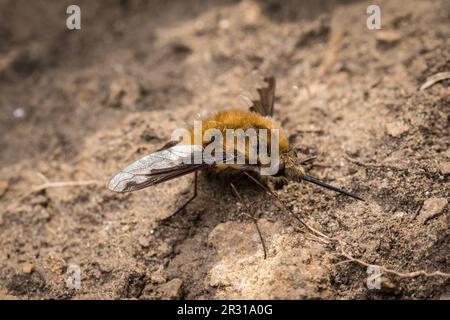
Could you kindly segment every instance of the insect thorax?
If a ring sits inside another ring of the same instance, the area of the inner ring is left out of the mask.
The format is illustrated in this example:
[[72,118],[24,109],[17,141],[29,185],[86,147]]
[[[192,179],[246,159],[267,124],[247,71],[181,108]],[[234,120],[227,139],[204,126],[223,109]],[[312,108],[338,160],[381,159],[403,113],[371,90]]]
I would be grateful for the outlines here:
[[289,148],[288,140],[278,124],[270,117],[265,117],[257,113],[239,110],[227,110],[215,114],[205,119],[201,123],[201,132],[197,132],[194,127],[190,130],[191,136],[191,143],[194,144],[200,143],[205,147],[218,138],[213,133],[220,133],[224,150],[232,151],[238,149],[239,134],[243,134],[245,138],[246,159],[248,159],[248,151],[251,137],[255,132],[258,146],[265,143],[269,153],[272,148],[272,142],[276,140],[278,147],[279,153],[286,152]]

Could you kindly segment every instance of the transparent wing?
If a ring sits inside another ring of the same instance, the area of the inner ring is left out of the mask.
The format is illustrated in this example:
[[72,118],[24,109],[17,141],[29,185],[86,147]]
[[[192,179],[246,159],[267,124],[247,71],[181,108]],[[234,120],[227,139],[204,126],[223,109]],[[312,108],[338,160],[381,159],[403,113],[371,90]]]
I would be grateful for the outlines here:
[[240,93],[240,97],[243,102],[249,107],[250,111],[257,112],[265,116],[272,116],[273,114],[274,103],[275,93],[275,78],[271,76],[269,77],[263,77],[259,70],[254,70],[244,79]]
[[141,159],[134,162],[115,175],[109,182],[108,187],[111,191],[120,192],[129,192],[138,190],[170,180],[175,178],[204,168],[210,165],[204,162],[198,164],[194,163],[195,157],[201,157],[203,151],[203,147],[199,145],[176,145],[146,156]]
[[109,182],[108,187],[111,191],[123,193],[135,191],[173,179],[204,168],[213,166],[219,163],[224,163],[229,159],[233,159],[237,156],[231,152],[223,152],[211,154],[204,154],[202,145],[179,145],[171,146],[169,142],[168,147],[146,156],[141,159],[134,162],[115,175]]
[[249,108],[253,106],[253,101],[257,100],[259,99],[258,88],[264,87],[264,78],[259,70],[253,70],[243,79],[239,96],[240,98]]

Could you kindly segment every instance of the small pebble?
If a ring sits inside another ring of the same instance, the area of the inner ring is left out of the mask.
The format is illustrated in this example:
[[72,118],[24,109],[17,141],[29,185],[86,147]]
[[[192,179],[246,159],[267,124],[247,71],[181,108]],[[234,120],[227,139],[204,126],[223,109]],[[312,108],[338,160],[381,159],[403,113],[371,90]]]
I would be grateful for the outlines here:
[[439,166],[439,170],[441,173],[441,174],[445,175],[449,175],[450,173],[450,160],[449,162],[445,162],[440,164]]
[[22,108],[16,108],[13,112],[14,119],[15,118],[23,118],[25,115],[25,110]]
[[386,124],[386,130],[389,135],[395,137],[399,137],[404,133],[406,133],[409,129],[408,125],[401,121],[397,121],[393,122]]
[[34,264],[30,262],[27,262],[22,265],[22,269],[23,273],[27,274],[31,274],[34,270]]
[[397,294],[400,292],[400,288],[390,279],[386,277],[382,277],[381,280],[381,290],[384,292],[388,293]]
[[376,39],[378,43],[379,44],[384,45],[389,44],[387,45],[392,45],[397,43],[401,40],[402,36],[399,32],[395,31],[392,31],[385,30],[381,31],[376,32]]
[[229,20],[225,19],[223,19],[219,21],[219,26],[220,28],[225,30],[229,29],[230,25],[230,24]]
[[438,198],[434,197],[426,200],[422,208],[418,217],[418,220],[424,225],[427,221],[436,217],[442,213],[448,204],[448,203],[447,199],[443,198]]
[[145,236],[141,236],[138,240],[139,244],[144,248],[145,248],[149,247],[150,243],[150,239],[149,238]]
[[173,279],[166,283],[161,285],[158,290],[164,298],[171,299],[177,299],[181,298],[183,281],[177,278]]

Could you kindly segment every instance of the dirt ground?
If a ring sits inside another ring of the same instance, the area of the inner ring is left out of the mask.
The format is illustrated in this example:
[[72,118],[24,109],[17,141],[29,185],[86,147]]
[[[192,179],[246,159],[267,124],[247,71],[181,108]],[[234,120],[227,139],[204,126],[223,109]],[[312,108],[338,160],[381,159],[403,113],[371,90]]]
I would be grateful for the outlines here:
[[[75,1],[0,1],[0,9],[0,298],[25,299],[239,299],[450,299],[450,101],[449,80],[441,81],[423,91],[418,89],[429,76],[450,70],[450,3],[446,1],[379,1],[383,30],[367,30],[367,1],[155,1],[133,0],[76,1],[82,9],[82,30],[66,30],[66,7]],[[200,175],[199,196],[180,214],[170,214],[193,193],[191,175],[131,194],[114,194],[105,187],[110,177],[128,163],[163,146],[175,128],[190,126],[198,114],[231,108],[245,108],[238,96],[243,81],[254,67],[277,78],[276,119],[284,125],[292,145],[298,147],[303,157],[318,156],[309,174],[364,196],[368,201],[360,202],[305,183],[291,183],[276,192],[292,213],[287,215],[274,200],[247,181],[237,184],[246,200],[256,210],[268,250],[268,258],[264,260],[256,229],[223,180]],[[368,288],[368,265],[381,266],[381,288]],[[329,242],[306,231],[293,214],[334,240]],[[76,277],[72,270],[80,270],[80,287],[69,286]],[[410,272],[425,270],[427,274]]]

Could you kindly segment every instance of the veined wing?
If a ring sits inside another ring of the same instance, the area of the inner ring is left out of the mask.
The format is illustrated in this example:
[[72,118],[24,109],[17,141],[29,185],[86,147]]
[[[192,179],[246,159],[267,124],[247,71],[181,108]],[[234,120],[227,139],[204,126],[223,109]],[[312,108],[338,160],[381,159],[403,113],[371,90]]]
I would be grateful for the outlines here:
[[250,111],[257,112],[264,116],[273,116],[274,109],[275,91],[276,82],[273,76],[268,77],[264,77],[258,72],[260,71],[255,70],[250,73],[246,78],[243,83],[240,95],[241,99],[245,101],[249,106]]
[[111,191],[120,192],[129,192],[138,190],[170,180],[204,168],[210,165],[204,162],[197,164],[194,163],[195,156],[202,160],[203,147],[199,145],[177,145],[158,151],[146,156],[139,160],[135,161],[115,175],[109,182],[108,187]]
[[130,192],[138,190],[170,180],[205,168],[214,166],[219,163],[225,163],[229,159],[233,159],[236,157],[234,153],[226,152],[222,152],[218,154],[204,154],[202,145],[175,145],[148,155],[134,162],[122,170],[113,177],[108,184],[108,188],[112,191],[123,193],[124,192]]

